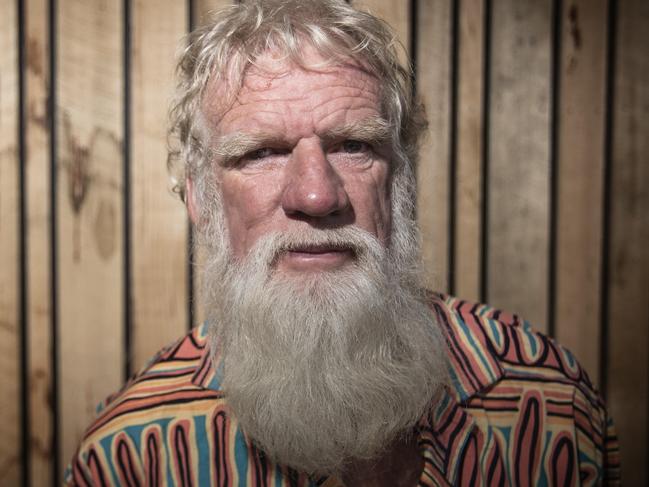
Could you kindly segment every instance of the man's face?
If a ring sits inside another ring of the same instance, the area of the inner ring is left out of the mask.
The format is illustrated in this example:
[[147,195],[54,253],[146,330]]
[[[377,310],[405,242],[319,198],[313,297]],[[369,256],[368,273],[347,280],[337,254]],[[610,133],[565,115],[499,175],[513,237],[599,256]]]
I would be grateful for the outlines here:
[[[228,227],[231,251],[235,258],[243,258],[260,238],[273,232],[298,231],[313,227],[325,229],[354,225],[370,233],[386,246],[391,229],[389,145],[380,107],[378,82],[374,77],[351,65],[308,71],[278,61],[266,56],[260,60],[261,69],[251,67],[233,104],[223,114],[219,107],[219,90],[213,86],[208,87],[205,97],[205,110],[215,140],[217,178],[220,182],[224,213]],[[308,246],[283,252],[274,264],[276,270],[282,272],[313,272],[337,269],[348,265],[355,257],[350,249],[327,246]],[[313,54],[306,58],[307,63],[321,61]]]

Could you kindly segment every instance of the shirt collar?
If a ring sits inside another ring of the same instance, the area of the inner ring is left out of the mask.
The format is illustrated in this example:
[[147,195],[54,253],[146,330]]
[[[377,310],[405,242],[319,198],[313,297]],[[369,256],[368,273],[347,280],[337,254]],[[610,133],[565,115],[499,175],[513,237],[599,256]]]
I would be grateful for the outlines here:
[[192,383],[200,388],[213,390],[219,392],[221,388],[213,362],[220,364],[221,362],[217,351],[213,354],[209,346],[208,333],[209,326],[207,321],[195,328],[192,332],[194,340],[201,350],[199,362],[196,371],[193,376]]
[[501,379],[504,373],[493,345],[494,341],[494,334],[498,333],[498,329],[493,322],[495,318],[493,309],[487,306],[468,302],[440,294],[431,294],[430,298],[431,308],[435,314],[438,322],[444,331],[447,342],[447,347],[449,371],[453,392],[459,402],[465,402],[482,391],[488,389],[494,384]]

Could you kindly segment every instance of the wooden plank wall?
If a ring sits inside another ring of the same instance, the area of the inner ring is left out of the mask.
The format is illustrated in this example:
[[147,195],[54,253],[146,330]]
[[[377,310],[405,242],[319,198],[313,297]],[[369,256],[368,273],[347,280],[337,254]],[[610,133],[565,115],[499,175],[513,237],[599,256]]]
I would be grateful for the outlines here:
[[[356,2],[387,19],[394,26],[416,68],[417,91],[426,103],[430,122],[418,169],[419,192],[417,204],[428,283],[438,289],[517,312],[573,350],[606,396],[619,432],[625,485],[649,484],[649,244],[649,4],[644,0],[360,0]],[[203,319],[199,298],[201,252],[190,252],[191,233],[182,205],[171,197],[166,172],[165,117],[171,89],[174,54],[187,30],[206,21],[209,10],[228,4],[228,0],[158,1],[0,0],[0,270],[0,436],[0,485],[56,485],[82,431],[93,416],[94,406],[144,363],[154,351]]]

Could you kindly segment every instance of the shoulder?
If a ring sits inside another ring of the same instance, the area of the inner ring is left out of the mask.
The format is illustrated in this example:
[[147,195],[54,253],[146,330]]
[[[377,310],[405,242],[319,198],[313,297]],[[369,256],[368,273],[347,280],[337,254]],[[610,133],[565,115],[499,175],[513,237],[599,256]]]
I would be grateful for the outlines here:
[[209,361],[205,328],[199,327],[160,351],[116,393],[108,397],[98,408],[98,414],[84,434],[74,457],[66,472],[66,483],[72,485],[82,484],[89,479],[99,480],[116,474],[115,464],[122,456],[132,461],[149,446],[164,444],[167,436],[176,426],[191,425],[194,418],[209,415],[222,403],[220,392],[202,386],[199,377]]
[[[614,429],[602,397],[575,356],[552,338],[534,329],[530,323],[515,314],[505,312],[496,308],[443,295],[431,295],[432,307],[447,336],[451,374],[460,403],[473,417],[488,437],[500,437],[504,445],[529,451],[543,451],[561,458],[574,451],[574,461],[584,479],[607,479],[614,484],[619,474],[618,447]],[[537,438],[539,450],[521,446],[533,436],[524,432],[546,431]]]
[[445,329],[450,346],[457,357],[465,363],[465,367],[477,368],[474,373],[489,373],[493,376],[525,379],[541,384],[555,382],[569,384],[579,389],[591,399],[596,400],[599,396],[587,373],[572,353],[552,338],[536,330],[530,323],[519,316],[487,305],[475,303],[444,295],[432,295],[432,306]]

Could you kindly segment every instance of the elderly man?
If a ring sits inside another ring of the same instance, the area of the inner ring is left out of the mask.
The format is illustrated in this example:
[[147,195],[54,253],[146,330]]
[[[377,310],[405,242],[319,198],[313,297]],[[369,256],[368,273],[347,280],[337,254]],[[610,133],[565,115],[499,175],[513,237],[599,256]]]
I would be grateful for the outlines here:
[[399,64],[394,38],[384,23],[337,0],[256,0],[231,7],[192,35],[179,63],[180,80],[172,113],[172,129],[181,144],[171,163],[191,218],[210,254],[205,271],[208,322],[162,352],[110,400],[88,430],[66,475],[69,485],[311,485],[384,486],[445,485],[590,485],[616,481],[615,441],[604,405],[572,355],[512,315],[423,291],[419,278],[418,235],[413,218],[415,153],[424,123],[421,106],[412,98],[411,73]]

